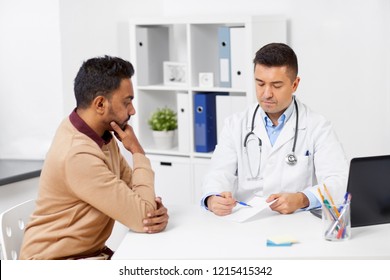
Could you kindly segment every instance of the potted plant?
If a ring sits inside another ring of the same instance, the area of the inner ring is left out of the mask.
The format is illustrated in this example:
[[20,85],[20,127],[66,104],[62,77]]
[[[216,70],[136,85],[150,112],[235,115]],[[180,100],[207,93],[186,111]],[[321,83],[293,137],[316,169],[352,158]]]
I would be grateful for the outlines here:
[[165,107],[163,108],[158,108],[152,113],[150,119],[149,117],[148,123],[153,132],[153,136],[155,141],[156,147],[160,149],[170,149],[173,145],[174,133],[177,128],[177,114],[170,108]]

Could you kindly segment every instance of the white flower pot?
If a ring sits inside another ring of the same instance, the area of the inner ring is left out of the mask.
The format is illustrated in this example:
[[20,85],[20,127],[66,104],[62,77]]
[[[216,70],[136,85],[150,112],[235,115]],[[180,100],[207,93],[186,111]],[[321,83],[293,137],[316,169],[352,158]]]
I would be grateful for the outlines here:
[[153,131],[153,135],[156,148],[159,149],[170,149],[173,147],[174,141],[174,136],[175,130],[170,130],[172,131]]

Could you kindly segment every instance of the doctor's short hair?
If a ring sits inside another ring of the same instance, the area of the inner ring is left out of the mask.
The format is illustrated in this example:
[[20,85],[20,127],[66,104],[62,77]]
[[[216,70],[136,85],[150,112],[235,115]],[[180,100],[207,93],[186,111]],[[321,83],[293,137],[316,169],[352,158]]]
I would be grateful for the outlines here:
[[107,56],[92,58],[84,61],[78,72],[74,81],[74,91],[77,107],[85,109],[85,108],[89,107],[93,100],[98,96],[103,96],[110,100],[112,92],[120,87],[120,84],[123,79],[130,79],[134,73],[133,65],[129,62],[118,57],[113,57],[105,55]]
[[298,74],[298,64],[297,57],[295,53],[292,48],[287,45],[283,43],[271,43],[262,47],[257,51],[254,60],[253,58],[254,67],[259,64],[264,65],[268,67],[279,66],[287,66],[288,70],[291,74],[291,80],[294,81]]

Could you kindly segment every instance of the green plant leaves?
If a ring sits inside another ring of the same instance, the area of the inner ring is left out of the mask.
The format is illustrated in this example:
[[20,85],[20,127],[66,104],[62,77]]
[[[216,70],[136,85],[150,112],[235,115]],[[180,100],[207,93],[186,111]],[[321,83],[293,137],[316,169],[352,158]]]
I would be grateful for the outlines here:
[[158,108],[151,116],[148,121],[148,123],[151,129],[157,131],[162,131],[175,130],[177,127],[177,114],[172,109],[165,107],[163,108]]

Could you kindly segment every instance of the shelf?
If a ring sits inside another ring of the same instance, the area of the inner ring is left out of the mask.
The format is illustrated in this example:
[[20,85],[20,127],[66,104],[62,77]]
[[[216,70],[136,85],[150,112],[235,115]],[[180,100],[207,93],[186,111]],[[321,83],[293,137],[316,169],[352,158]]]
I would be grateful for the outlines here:
[[228,25],[241,25],[244,23],[248,23],[261,21],[265,21],[269,20],[273,22],[277,20],[284,21],[287,19],[282,15],[234,15],[230,16],[220,15],[214,15],[211,17],[207,15],[198,15],[193,17],[189,16],[161,17],[151,17],[133,18],[129,20],[130,24],[133,25],[145,26],[166,25],[190,24],[195,25],[213,24]]
[[186,157],[190,157],[190,155],[189,153],[185,153],[178,151],[177,147],[175,147],[169,150],[163,150],[155,148],[145,148],[145,153],[155,155],[175,156]]
[[[130,56],[135,66],[134,89],[137,94],[134,102],[137,112],[133,119],[135,131],[145,147],[152,147],[147,149],[147,153],[196,157],[205,158],[211,158],[210,154],[197,153],[195,147],[195,120],[196,114],[194,110],[195,96],[199,93],[225,93],[229,96],[242,97],[247,100],[239,103],[246,106],[252,103],[255,99],[253,75],[253,58],[256,52],[262,45],[272,42],[285,42],[287,37],[287,20],[281,16],[251,16],[238,16],[196,17],[152,18],[134,19],[130,20]],[[179,139],[187,141],[189,148],[181,149],[174,151],[157,149],[153,148],[153,137],[147,121],[153,111],[164,106],[178,111],[186,108],[186,127],[182,130],[183,122],[179,128],[175,139],[176,143],[184,143]],[[229,60],[230,81],[227,87],[221,86],[227,83],[221,77],[225,77],[224,58],[220,47],[226,38],[221,31],[227,28],[229,45],[231,49]],[[199,73],[210,73],[213,78],[212,86],[199,86]],[[235,103],[221,114],[224,118],[228,115],[243,110]],[[168,84],[175,80],[174,72],[180,73],[176,76],[182,79],[184,71],[184,83]],[[164,75],[167,60],[172,63],[170,76]],[[184,134],[188,133],[189,137],[178,137]],[[179,93],[181,100],[177,102]],[[223,104],[229,104],[225,99]]]
[[185,157],[202,158],[207,159],[211,159],[213,153],[212,152],[206,153],[184,153],[177,150],[177,147],[174,148],[169,150],[164,150],[153,148],[145,148],[145,153],[152,155],[174,156]]
[[192,91],[201,92],[223,92],[234,93],[238,93],[245,94],[246,92],[246,90],[242,89],[229,88],[225,87],[195,87],[191,88]]
[[159,84],[157,85],[140,86],[136,87],[140,90],[151,91],[186,91],[207,92],[223,92],[236,93],[240,93],[245,94],[247,90],[243,89],[240,89],[224,87],[203,87],[195,86],[197,87],[180,86]]
[[179,86],[169,85],[159,84],[157,85],[140,86],[136,87],[140,90],[155,91],[188,91],[188,87],[186,86]]
[[[153,18],[132,19],[129,26],[130,38],[130,59],[135,67],[135,74],[132,79],[136,97],[133,102],[137,112],[132,119],[133,128],[148,155],[152,157],[156,171],[156,188],[168,196],[173,192],[164,192],[165,188],[179,191],[184,195],[191,191],[195,202],[199,203],[200,189],[203,178],[209,167],[213,151],[202,153],[197,151],[213,149],[215,142],[212,138],[220,133],[225,117],[241,111],[256,100],[253,73],[253,58],[260,47],[271,42],[286,42],[287,34],[287,20],[282,16],[199,16],[195,17]],[[175,148],[164,150],[155,146],[152,132],[147,122],[152,112],[165,106],[178,112],[178,129],[174,137]],[[223,46],[229,41],[231,50],[229,57],[225,57]],[[216,93],[208,95],[199,95],[202,93]],[[229,34],[227,40],[223,34]],[[170,163],[161,166],[161,162]],[[206,126],[206,121],[212,124]],[[168,66],[166,62],[171,62]]]
[[193,155],[192,153],[193,157],[198,158],[207,158],[211,159],[213,153],[211,152],[209,153],[193,153]]

